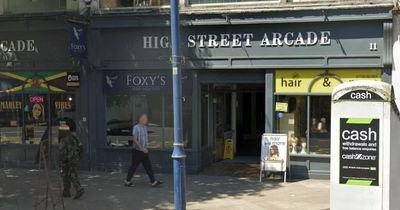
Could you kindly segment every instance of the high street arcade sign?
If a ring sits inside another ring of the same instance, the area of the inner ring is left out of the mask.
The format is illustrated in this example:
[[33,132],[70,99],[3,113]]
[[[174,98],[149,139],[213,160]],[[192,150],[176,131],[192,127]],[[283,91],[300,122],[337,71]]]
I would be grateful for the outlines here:
[[[202,48],[215,48],[222,47],[220,48],[235,47],[251,47],[254,45],[253,40],[259,40],[257,44],[261,47],[293,46],[309,46],[320,45],[322,46],[331,44],[331,31],[321,31],[317,32],[310,31],[306,32],[289,32],[283,33],[277,32],[267,33],[263,33],[261,37],[253,33],[213,34],[191,34],[186,37],[186,46],[189,48],[193,48],[197,47]],[[168,48],[170,44],[169,41],[169,36],[143,36],[143,48],[148,49]]]

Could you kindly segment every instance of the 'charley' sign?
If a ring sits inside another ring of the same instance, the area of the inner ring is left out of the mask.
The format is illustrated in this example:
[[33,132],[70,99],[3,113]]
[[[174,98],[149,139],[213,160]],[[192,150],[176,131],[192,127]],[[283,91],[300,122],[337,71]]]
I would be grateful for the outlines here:
[[[222,47],[220,48],[235,47],[251,47],[255,45],[259,45],[261,47],[293,46],[298,46],[331,45],[331,31],[324,31],[316,32],[310,31],[308,32],[289,32],[283,33],[277,32],[269,33],[265,33],[260,36],[253,33],[213,34],[192,34],[188,35],[186,41],[187,41],[186,46],[189,48],[193,48],[197,47],[202,48],[215,48]],[[143,48],[148,49],[168,48],[170,45],[168,36],[143,36]],[[253,42],[257,40],[257,44]]]

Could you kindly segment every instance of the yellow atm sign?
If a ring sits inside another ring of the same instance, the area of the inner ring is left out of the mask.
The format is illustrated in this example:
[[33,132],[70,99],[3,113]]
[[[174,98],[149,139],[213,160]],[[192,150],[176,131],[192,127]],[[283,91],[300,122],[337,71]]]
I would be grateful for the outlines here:
[[350,81],[361,80],[381,80],[381,69],[333,69],[331,70],[277,70],[275,73],[275,92],[279,94],[327,94],[332,92],[333,88],[341,83]]

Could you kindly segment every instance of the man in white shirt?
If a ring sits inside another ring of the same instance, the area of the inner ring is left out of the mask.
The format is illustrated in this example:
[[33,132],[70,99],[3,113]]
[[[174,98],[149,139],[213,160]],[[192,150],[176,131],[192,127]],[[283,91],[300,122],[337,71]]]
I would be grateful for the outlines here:
[[133,186],[131,180],[136,170],[140,163],[142,163],[149,178],[152,187],[155,187],[163,183],[157,179],[156,181],[153,171],[149,156],[149,152],[147,148],[148,144],[148,131],[146,126],[148,122],[148,118],[147,114],[141,114],[138,120],[138,123],[134,126],[132,130],[133,138],[132,161],[131,165],[128,172],[125,183],[125,186]]

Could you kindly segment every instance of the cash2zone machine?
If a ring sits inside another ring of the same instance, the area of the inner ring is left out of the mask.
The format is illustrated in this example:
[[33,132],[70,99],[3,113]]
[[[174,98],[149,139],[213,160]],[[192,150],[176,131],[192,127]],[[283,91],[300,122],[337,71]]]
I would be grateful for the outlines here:
[[330,194],[331,210],[395,210],[400,209],[400,127],[399,113],[394,101],[394,97],[391,85],[380,81],[356,81],[341,84],[336,87],[332,94],[331,151],[331,185]]

